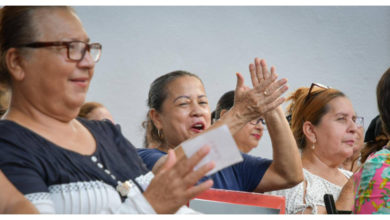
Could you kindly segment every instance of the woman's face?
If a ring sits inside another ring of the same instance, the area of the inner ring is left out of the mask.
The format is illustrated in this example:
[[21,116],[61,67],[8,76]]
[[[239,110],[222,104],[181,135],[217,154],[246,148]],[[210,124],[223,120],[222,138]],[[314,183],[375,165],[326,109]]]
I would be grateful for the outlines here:
[[[24,95],[34,107],[47,114],[59,117],[65,114],[67,119],[76,117],[79,107],[83,104],[94,70],[94,62],[88,52],[81,61],[72,61],[68,59],[66,47],[44,47],[46,48],[27,49],[29,53],[22,62],[23,66],[24,77],[18,90],[22,91]],[[65,41],[79,41],[88,42],[89,39],[80,21],[72,12],[62,9],[38,9],[33,16],[33,22],[37,35],[35,41],[40,42]]]
[[211,115],[205,90],[200,80],[195,77],[189,76],[182,76],[169,83],[166,88],[167,96],[162,105],[162,109],[160,113],[157,112],[159,124],[156,128],[161,129],[168,147],[174,147],[178,145],[182,142],[188,139],[194,135],[202,132],[210,126],[210,119]]
[[259,141],[261,138],[263,134],[264,129],[264,125],[260,122],[257,123],[257,120],[252,121],[254,122],[249,122],[237,132],[235,133],[234,138],[241,152],[246,153],[250,151],[254,148],[258,146]]
[[348,157],[352,156],[357,138],[357,130],[358,128],[354,121],[356,116],[355,112],[349,99],[342,97],[338,97],[328,103],[329,108],[329,112],[324,115],[317,126],[314,126],[314,130],[316,138],[314,153],[320,158],[324,159],[335,165],[341,164]]

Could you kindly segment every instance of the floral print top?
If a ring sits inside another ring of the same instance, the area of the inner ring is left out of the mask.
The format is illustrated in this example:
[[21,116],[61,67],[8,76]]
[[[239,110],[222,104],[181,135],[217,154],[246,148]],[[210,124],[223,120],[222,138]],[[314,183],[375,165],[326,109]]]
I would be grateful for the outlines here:
[[353,178],[355,183],[354,188],[355,194],[353,212],[357,214],[390,214],[390,148],[386,147],[381,150],[377,152],[370,155],[364,164],[357,173],[355,173]]

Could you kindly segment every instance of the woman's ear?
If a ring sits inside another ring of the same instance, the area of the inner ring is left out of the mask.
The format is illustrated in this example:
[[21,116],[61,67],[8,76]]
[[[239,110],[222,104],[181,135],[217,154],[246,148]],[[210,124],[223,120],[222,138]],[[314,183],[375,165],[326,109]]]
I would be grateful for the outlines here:
[[303,132],[307,139],[312,143],[316,143],[317,140],[316,139],[315,127],[314,126],[311,122],[307,121],[305,123],[304,121],[303,128]]
[[156,109],[153,108],[149,110],[149,116],[153,123],[157,129],[157,130],[161,130],[162,128],[162,124],[160,114]]
[[229,110],[225,109],[222,109],[220,112],[220,117],[218,118],[222,118],[222,116]]
[[25,75],[25,73],[22,64],[23,58],[17,50],[16,48],[11,48],[7,51],[5,61],[12,78],[17,81],[20,81],[24,79]]

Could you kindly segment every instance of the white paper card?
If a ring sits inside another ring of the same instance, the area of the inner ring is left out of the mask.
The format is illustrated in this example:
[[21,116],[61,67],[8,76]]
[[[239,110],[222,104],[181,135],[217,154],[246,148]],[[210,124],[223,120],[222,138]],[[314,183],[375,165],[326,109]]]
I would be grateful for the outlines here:
[[181,144],[185,154],[189,158],[202,147],[206,145],[210,146],[210,152],[199,162],[195,168],[195,170],[199,169],[201,166],[206,164],[211,161],[214,161],[216,165],[213,170],[209,171],[206,175],[210,175],[224,168],[234,164],[242,161],[243,159],[233,138],[227,126],[224,125],[210,131],[204,133],[192,139],[187,140]]

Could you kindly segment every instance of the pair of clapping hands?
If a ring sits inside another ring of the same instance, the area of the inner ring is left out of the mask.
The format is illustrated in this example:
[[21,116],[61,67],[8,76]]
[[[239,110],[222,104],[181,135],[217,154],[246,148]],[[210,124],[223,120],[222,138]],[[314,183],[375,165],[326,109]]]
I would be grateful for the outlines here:
[[[182,206],[198,194],[212,187],[213,181],[210,179],[200,184],[194,185],[207,173],[214,168],[215,162],[210,162],[204,165],[199,169],[194,171],[194,167],[209,153],[210,149],[208,146],[204,146],[192,156],[188,158],[182,153],[178,154],[170,149],[164,164],[158,171],[150,184],[144,193],[144,196],[157,213],[174,213]],[[244,77],[239,73],[237,73],[237,83],[235,93],[235,100],[233,108],[235,116],[233,120],[240,120],[242,125],[267,113],[275,109],[283,103],[284,99],[281,95],[288,90],[286,78],[277,80],[278,76],[275,72],[275,68],[272,66],[269,73],[265,60],[255,58],[255,62],[249,65],[250,74],[253,88],[250,88],[244,85]]]

